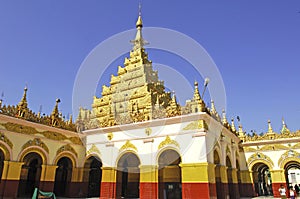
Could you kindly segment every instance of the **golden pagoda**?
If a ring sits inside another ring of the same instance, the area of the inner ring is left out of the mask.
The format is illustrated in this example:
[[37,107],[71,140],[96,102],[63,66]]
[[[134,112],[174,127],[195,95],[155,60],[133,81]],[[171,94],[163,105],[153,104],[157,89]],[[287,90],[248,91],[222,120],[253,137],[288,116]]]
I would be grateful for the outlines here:
[[170,92],[166,92],[165,89],[164,82],[158,80],[158,72],[153,70],[152,61],[148,59],[148,55],[144,47],[147,43],[142,36],[142,30],[143,24],[141,14],[140,12],[136,24],[137,33],[134,40],[131,41],[133,47],[129,54],[129,57],[124,59],[124,67],[118,65],[118,75],[111,75],[110,86],[103,85],[102,90],[101,97],[94,97],[92,108],[91,120],[97,120],[92,123],[98,123],[98,126],[103,127],[129,123],[149,120],[157,118],[162,118],[169,117],[181,114],[181,107],[177,104],[175,94],[172,97]]

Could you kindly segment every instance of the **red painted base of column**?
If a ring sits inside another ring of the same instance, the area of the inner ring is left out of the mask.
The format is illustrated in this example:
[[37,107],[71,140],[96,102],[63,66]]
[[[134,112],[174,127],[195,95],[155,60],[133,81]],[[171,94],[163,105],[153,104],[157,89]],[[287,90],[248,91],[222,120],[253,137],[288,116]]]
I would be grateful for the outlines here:
[[272,183],[273,195],[275,197],[279,197],[280,199],[280,196],[279,189],[282,184],[285,188],[286,190],[287,195],[288,193],[288,189],[285,182],[281,182],[283,183]]
[[1,184],[3,184],[3,189],[5,189],[0,191],[3,191],[3,197],[12,198],[16,198],[18,193],[18,191],[19,181],[17,180],[3,180],[2,179]]
[[182,198],[187,199],[193,199],[195,198],[200,199],[204,199],[211,198],[210,195],[210,187],[209,183],[182,183]]
[[106,199],[115,198],[116,188],[116,183],[114,182],[101,182],[101,190],[100,199]]
[[158,198],[158,183],[145,182],[141,182],[140,185],[140,199],[153,199]]

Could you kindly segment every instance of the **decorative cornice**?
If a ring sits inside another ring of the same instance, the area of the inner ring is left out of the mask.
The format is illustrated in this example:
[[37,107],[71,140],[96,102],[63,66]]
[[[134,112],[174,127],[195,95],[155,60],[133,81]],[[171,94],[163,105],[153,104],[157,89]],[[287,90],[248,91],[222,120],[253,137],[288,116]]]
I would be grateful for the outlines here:
[[34,128],[35,127],[26,126],[19,124],[8,122],[7,123],[0,124],[5,127],[6,130],[18,133],[30,135],[40,134],[44,136],[44,137],[52,140],[61,141],[68,140],[75,144],[84,145],[79,137],[68,137],[60,133],[52,131],[39,131]]
[[260,151],[272,151],[281,150],[285,150],[289,149],[289,147],[279,144],[276,144],[272,145],[266,145],[260,148]]
[[58,149],[56,154],[58,155],[59,154],[66,151],[73,153],[77,158],[78,156],[78,155],[76,151],[74,149],[70,144],[66,144],[68,145],[65,145],[61,147]]
[[203,129],[208,130],[208,126],[206,122],[204,121],[206,120],[196,120],[198,121],[194,121],[189,124],[185,127],[184,126],[183,130],[190,130]]
[[121,147],[119,151],[121,151],[129,149],[135,149],[133,150],[138,151],[136,146],[133,144],[128,140],[129,141],[125,141],[127,142]]
[[22,146],[22,150],[23,150],[29,147],[34,146],[38,146],[42,148],[48,153],[49,153],[49,149],[44,142],[40,141],[42,140],[38,138],[34,138],[33,140],[30,140],[27,142]]
[[166,139],[159,144],[158,149],[160,149],[168,145],[174,145],[178,148],[180,148],[179,143],[177,141],[173,140],[168,136],[166,136]]

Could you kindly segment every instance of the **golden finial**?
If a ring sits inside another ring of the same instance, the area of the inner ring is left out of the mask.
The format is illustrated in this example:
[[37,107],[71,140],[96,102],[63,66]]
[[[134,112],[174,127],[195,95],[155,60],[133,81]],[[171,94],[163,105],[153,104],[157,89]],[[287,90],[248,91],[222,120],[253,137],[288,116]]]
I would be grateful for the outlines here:
[[281,133],[284,134],[290,133],[290,131],[287,126],[284,120],[284,118],[282,118],[282,126]]
[[196,80],[194,83],[194,100],[200,100],[201,98],[199,92],[198,86],[198,82]]
[[268,131],[269,133],[273,133],[273,130],[271,125],[271,121],[269,119],[268,121]]
[[234,118],[232,118],[231,121],[231,128],[234,133],[236,130],[234,122]]
[[57,117],[59,116],[58,105],[61,101],[60,100],[58,97],[56,100],[56,103],[51,115],[53,115]]
[[26,85],[24,88],[23,98],[22,96],[22,98],[20,102],[19,101],[19,106],[27,107],[27,91],[28,89]]
[[73,118],[72,114],[70,114],[69,123],[70,124],[74,123],[73,122]]

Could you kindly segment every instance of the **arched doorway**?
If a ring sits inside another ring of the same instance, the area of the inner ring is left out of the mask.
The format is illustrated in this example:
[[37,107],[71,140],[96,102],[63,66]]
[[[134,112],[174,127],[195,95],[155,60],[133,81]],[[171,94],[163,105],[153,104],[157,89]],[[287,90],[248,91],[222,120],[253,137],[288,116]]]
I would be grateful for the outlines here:
[[253,181],[256,194],[259,196],[264,196],[273,195],[272,184],[271,178],[271,174],[268,166],[265,164],[261,162],[254,164],[252,168]]
[[222,187],[221,174],[221,169],[220,158],[218,153],[215,149],[214,153],[214,157],[215,171],[215,178],[216,190],[216,194],[218,199],[223,198],[224,198],[224,191]]
[[4,153],[1,149],[0,152],[0,182],[1,182],[3,171],[5,157]]
[[181,158],[179,154],[174,150],[169,149],[164,151],[160,154],[158,161],[159,167],[158,175],[159,191],[159,198],[162,199],[181,199],[182,197],[182,185],[181,172],[181,168],[179,165],[181,162]]
[[119,160],[117,166],[117,171],[116,192],[116,197],[119,198],[139,198],[139,193],[140,173],[139,167],[140,163],[139,159],[134,153],[130,153],[130,152],[123,155],[122,156]]
[[239,193],[236,193],[236,191],[234,187],[233,179],[233,175],[232,174],[233,170],[230,158],[227,155],[226,159],[227,175],[228,186],[229,198],[232,199],[239,198]]
[[58,160],[57,165],[58,166],[56,170],[55,180],[54,187],[54,193],[58,196],[68,196],[68,189],[71,181],[72,175],[72,171],[73,165],[71,160],[67,157],[63,157]]
[[86,183],[87,186],[86,191],[88,193],[84,194],[88,197],[100,197],[100,190],[102,174],[102,168],[101,170],[102,164],[102,163],[99,159],[99,158],[92,156],[86,160],[84,167],[85,169],[85,174],[84,176]]
[[[291,187],[295,188],[295,190],[299,193],[300,175],[300,163],[295,161],[291,161],[284,165],[285,175],[287,187]],[[296,185],[298,186],[295,186]]]
[[42,159],[40,155],[34,152],[31,152],[24,156],[23,160],[20,160],[25,163],[22,165],[20,178],[19,182],[18,193],[18,197],[30,197],[33,195],[34,189],[35,187],[39,187],[41,172]]

